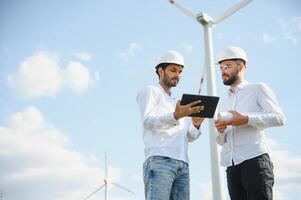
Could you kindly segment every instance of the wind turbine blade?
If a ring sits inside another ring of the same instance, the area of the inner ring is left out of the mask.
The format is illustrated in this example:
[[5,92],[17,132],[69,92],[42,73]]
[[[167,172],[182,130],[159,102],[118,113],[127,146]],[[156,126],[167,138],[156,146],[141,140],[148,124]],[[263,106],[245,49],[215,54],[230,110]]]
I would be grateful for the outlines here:
[[105,178],[107,181],[108,174],[107,161],[107,156],[106,151],[104,152],[105,156]]
[[244,0],[242,1],[225,11],[217,18],[218,19],[214,21],[214,24],[218,24],[219,23],[236,12],[251,2],[253,0]]
[[93,192],[83,199],[85,200],[89,198],[103,188],[106,184],[104,184],[102,185]]
[[115,186],[120,188],[126,191],[135,195],[136,194],[132,191],[116,183],[111,182],[113,183],[110,184],[116,185]]
[[189,17],[190,17],[194,20],[197,20],[197,15],[188,9],[184,7],[177,3],[176,2],[175,0],[169,0],[169,2],[179,9],[181,11],[186,15]]

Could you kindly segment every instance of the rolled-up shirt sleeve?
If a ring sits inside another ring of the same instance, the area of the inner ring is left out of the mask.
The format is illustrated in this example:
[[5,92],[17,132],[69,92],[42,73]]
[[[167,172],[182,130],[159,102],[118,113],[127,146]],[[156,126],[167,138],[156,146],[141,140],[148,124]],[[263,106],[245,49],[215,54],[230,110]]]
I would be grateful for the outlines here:
[[247,114],[249,119],[248,121],[248,125],[256,127],[260,129],[264,129],[266,128],[278,126],[282,126],[285,122],[285,118],[283,113],[279,105],[273,92],[266,84],[262,83],[261,82],[258,86],[257,95],[257,99],[258,103],[262,109],[262,112],[245,113]]
[[174,117],[174,111],[172,110],[169,112],[164,112],[163,114],[158,105],[158,101],[159,95],[157,95],[157,91],[155,91],[155,89],[151,87],[146,87],[148,88],[145,88],[139,92],[136,99],[138,104],[141,118],[144,127],[147,128],[152,129],[150,128],[159,129],[165,129],[179,124],[178,119],[177,121]]

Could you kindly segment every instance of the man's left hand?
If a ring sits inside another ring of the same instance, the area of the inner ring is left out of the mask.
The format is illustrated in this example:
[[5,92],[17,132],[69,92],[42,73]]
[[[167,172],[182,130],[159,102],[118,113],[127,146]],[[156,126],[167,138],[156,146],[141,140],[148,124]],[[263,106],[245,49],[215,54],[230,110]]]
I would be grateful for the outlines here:
[[230,125],[237,126],[243,125],[248,123],[248,119],[249,120],[247,115],[243,115],[243,114],[235,110],[230,110],[229,112],[233,114],[233,116],[231,120],[230,120],[228,124]]

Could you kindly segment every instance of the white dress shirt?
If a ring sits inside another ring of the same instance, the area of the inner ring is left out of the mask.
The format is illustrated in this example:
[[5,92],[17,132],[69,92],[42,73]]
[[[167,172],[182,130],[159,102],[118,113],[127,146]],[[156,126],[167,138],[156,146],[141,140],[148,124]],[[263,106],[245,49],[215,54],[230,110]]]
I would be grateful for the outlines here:
[[231,166],[233,160],[234,166],[244,161],[269,152],[269,149],[265,139],[264,129],[271,127],[280,126],[284,124],[285,119],[282,111],[272,90],[264,83],[248,83],[247,81],[243,81],[236,89],[233,93],[230,89],[227,96],[220,104],[219,112],[226,112],[230,110],[236,110],[241,113],[247,115],[249,119],[247,124],[240,126],[228,126],[226,130],[222,134],[218,133],[217,142],[222,145],[221,156],[221,165],[225,167]]
[[143,128],[143,138],[145,146],[144,150],[146,159],[152,156],[164,156],[183,161],[187,163],[189,162],[188,155],[188,142],[192,142],[200,136],[201,131],[193,126],[192,121],[190,117],[185,117],[175,121],[174,114],[177,101],[166,93],[160,84],[149,86],[138,92],[137,101],[140,111]]

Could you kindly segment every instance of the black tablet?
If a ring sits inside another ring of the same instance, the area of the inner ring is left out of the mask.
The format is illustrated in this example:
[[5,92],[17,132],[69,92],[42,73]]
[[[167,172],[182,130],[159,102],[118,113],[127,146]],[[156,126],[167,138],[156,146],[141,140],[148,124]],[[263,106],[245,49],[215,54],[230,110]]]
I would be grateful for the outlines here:
[[183,94],[182,98],[180,102],[181,105],[185,105],[198,100],[201,100],[201,103],[195,106],[200,105],[204,106],[204,110],[198,113],[191,114],[190,116],[194,116],[206,118],[213,118],[216,110],[219,99],[219,97],[215,96],[196,95],[192,94]]

